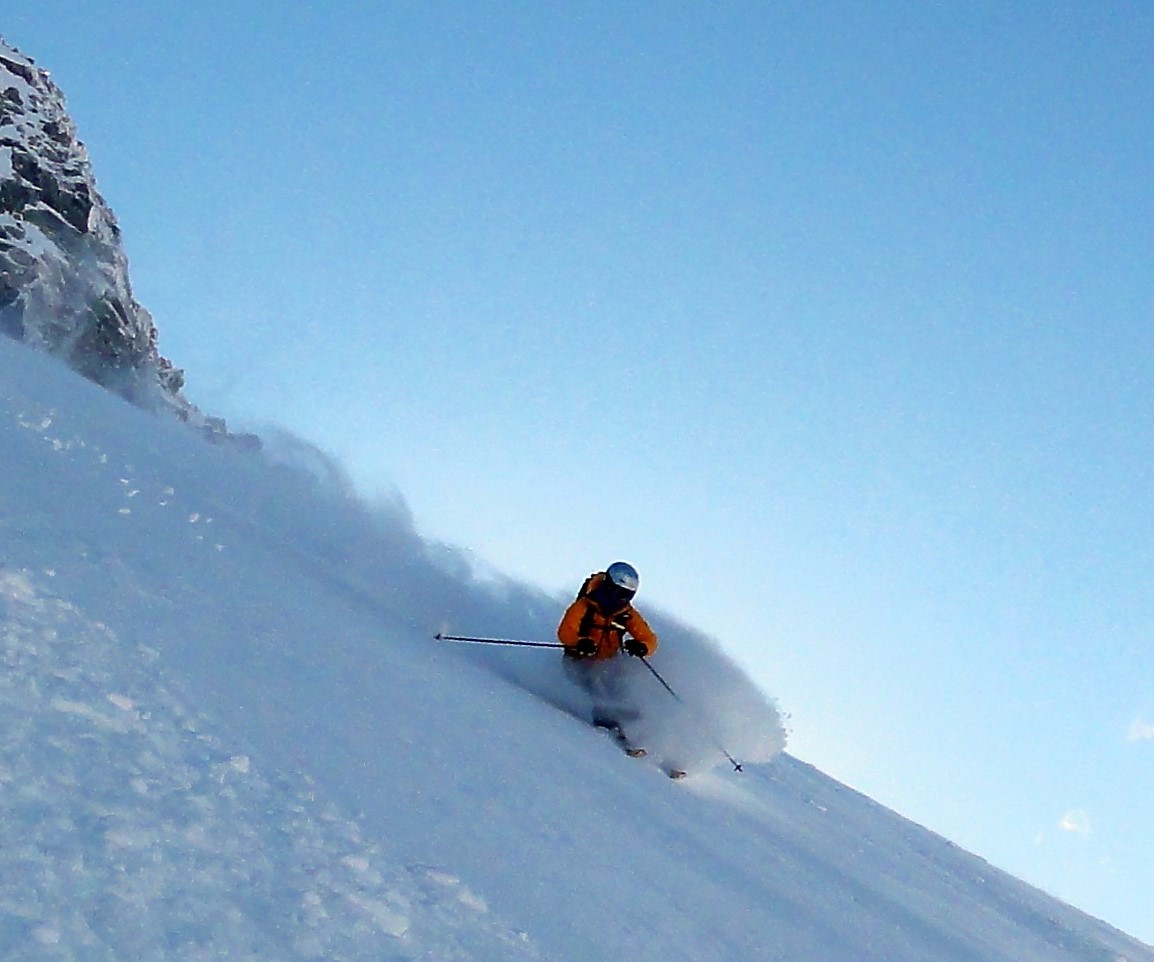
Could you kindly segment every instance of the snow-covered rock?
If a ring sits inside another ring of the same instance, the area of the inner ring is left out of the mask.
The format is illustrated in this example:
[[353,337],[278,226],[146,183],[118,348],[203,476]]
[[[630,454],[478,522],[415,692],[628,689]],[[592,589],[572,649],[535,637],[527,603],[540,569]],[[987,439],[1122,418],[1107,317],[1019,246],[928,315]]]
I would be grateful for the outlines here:
[[148,311],[135,301],[116,217],[97,189],[87,150],[78,138],[61,93],[46,71],[0,39],[0,332],[64,359],[76,371],[143,408],[167,408],[210,433],[223,433],[223,423],[203,416],[182,394],[184,375],[157,351],[157,330]]

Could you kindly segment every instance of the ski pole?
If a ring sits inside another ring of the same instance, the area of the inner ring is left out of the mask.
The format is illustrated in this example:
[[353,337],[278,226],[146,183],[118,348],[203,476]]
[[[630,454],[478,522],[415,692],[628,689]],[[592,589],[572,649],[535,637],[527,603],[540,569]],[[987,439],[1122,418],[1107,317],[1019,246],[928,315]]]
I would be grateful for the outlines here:
[[451,635],[440,633],[434,636],[434,640],[470,643],[545,648],[563,648],[562,644],[558,642],[549,642],[480,637]]
[[[694,710],[672,688],[651,664],[643,657],[639,659],[673,698],[690,710]],[[735,772],[743,772],[743,767],[725,748],[713,735],[707,732],[714,745],[727,759],[733,765]]]

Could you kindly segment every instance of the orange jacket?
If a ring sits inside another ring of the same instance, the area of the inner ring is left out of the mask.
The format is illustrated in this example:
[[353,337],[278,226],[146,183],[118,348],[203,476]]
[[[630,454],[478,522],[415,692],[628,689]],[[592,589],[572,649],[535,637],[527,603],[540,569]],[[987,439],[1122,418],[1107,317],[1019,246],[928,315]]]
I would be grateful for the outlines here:
[[576,599],[566,611],[557,629],[557,635],[569,654],[583,636],[591,638],[596,646],[595,660],[609,659],[619,654],[624,636],[628,634],[645,644],[650,655],[656,650],[658,643],[657,637],[645,620],[627,601],[612,611],[604,611],[596,599],[595,591],[604,581],[606,575],[602,572],[590,576]]

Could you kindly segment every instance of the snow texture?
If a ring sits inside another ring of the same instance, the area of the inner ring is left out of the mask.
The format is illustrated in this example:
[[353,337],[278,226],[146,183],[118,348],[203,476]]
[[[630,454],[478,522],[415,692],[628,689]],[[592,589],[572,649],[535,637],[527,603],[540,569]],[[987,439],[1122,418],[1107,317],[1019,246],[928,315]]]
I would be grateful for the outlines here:
[[[461,552],[420,539],[402,503],[358,503],[324,455],[289,438],[272,439],[266,456],[208,444],[174,420],[149,417],[16,342],[0,340],[0,956],[7,960],[440,960],[904,962],[1154,962],[1154,950],[1027,886],[782,753],[782,728],[775,707],[702,635],[648,610],[663,639],[654,663],[686,701],[679,705],[655,683],[639,690],[655,750],[688,762],[690,778],[670,782],[648,760],[629,759],[577,717],[585,709],[563,681],[554,651],[470,648],[433,642],[437,630],[548,638],[567,602],[470,566]],[[731,771],[713,740],[747,762],[744,775]]]

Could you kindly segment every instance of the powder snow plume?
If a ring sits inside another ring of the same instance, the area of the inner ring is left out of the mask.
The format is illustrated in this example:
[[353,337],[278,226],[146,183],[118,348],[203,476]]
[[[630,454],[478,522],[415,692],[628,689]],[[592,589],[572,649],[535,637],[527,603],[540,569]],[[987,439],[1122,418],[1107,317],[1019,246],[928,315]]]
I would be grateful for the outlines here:
[[[555,597],[491,571],[483,571],[460,549],[422,539],[400,495],[372,504],[358,497],[342,466],[316,446],[280,429],[260,428],[268,458],[311,479],[330,500],[333,510],[323,521],[329,534],[342,516],[348,520],[338,530],[345,554],[344,575],[352,583],[376,590],[387,584],[399,614],[431,638],[439,632],[554,641],[557,624],[571,598]],[[680,768],[702,771],[729,764],[726,753],[742,763],[764,763],[785,748],[786,734],[777,705],[706,635],[639,601],[638,605],[662,640],[650,663],[673,691],[673,695],[639,662],[627,658],[628,696],[643,714],[631,733],[658,758]],[[572,715],[589,720],[587,697],[564,676],[559,653],[548,650],[470,645],[458,647],[456,653]],[[578,572],[574,580],[579,585],[587,573]]]
[[[638,601],[638,606],[659,636],[661,646],[649,661],[658,675],[652,673],[639,661],[623,655],[626,699],[641,712],[641,719],[630,726],[630,737],[657,758],[673,767],[699,772],[730,764],[727,754],[740,763],[766,763],[786,747],[786,731],[777,704],[722,652],[713,639]],[[558,652],[519,648],[507,649],[471,646],[462,654],[553,705],[581,719],[590,720],[589,698],[565,677]],[[518,633],[509,637],[555,640],[556,623],[568,600],[541,596],[533,610],[523,608]],[[474,589],[493,597],[494,588],[479,584]],[[500,624],[502,614],[495,607],[492,613]]]

